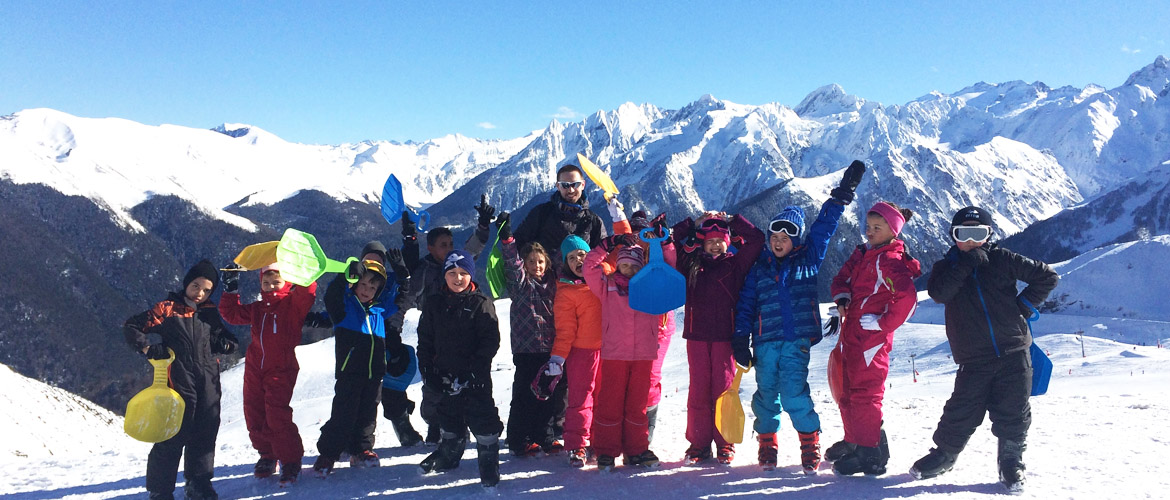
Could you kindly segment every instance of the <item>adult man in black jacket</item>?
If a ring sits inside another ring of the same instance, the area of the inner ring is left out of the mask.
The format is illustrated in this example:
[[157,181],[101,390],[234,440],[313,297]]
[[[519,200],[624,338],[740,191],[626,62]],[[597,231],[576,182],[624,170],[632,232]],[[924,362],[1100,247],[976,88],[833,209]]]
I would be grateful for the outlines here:
[[607,235],[604,225],[599,217],[589,209],[589,205],[584,193],[585,180],[582,170],[576,165],[569,164],[560,168],[557,173],[557,190],[548,202],[536,206],[520,224],[513,234],[517,241],[518,249],[528,242],[538,242],[554,255],[550,255],[550,262],[560,262],[559,248],[565,237],[571,234],[579,236],[592,247],[597,246]]
[[[945,304],[946,332],[955,362],[959,365],[953,393],[946,405],[933,439],[937,446],[912,466],[911,474],[920,479],[936,476],[949,471],[986,412],[992,421],[992,432],[999,440],[998,462],[1001,482],[1013,492],[1021,491],[1024,481],[1022,455],[1031,419],[1029,402],[1032,374],[1030,349],[1032,337],[1026,320],[1056,287],[1059,277],[1047,264],[1027,258],[989,242],[994,227],[990,213],[977,207],[966,207],[958,212],[952,221],[951,234],[956,243],[942,260],[934,263],[928,285],[929,295],[937,302]],[[1027,282],[1027,287],[1017,294],[1017,281]]]

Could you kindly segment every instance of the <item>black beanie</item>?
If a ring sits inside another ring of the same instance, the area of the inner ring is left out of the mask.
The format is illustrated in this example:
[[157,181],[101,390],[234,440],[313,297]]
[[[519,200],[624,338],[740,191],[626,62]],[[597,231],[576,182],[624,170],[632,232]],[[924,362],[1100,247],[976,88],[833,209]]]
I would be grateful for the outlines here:
[[372,253],[378,254],[383,264],[386,264],[387,251],[385,246],[380,241],[370,241],[363,248],[358,257],[363,259],[367,254]]
[[976,221],[980,224],[989,226],[994,228],[994,226],[991,214],[985,210],[974,206],[968,206],[958,211],[953,218],[952,222],[952,226],[957,226],[962,225],[966,222],[971,221]]
[[217,269],[210,261],[204,259],[195,264],[186,274],[183,280],[183,289],[185,290],[187,286],[197,278],[205,278],[212,282],[212,292],[218,286],[219,276]]

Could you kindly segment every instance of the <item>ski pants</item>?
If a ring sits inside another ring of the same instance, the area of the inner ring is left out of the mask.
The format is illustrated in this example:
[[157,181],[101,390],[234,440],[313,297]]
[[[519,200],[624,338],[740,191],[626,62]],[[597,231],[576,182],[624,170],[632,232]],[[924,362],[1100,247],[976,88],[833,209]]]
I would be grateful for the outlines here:
[[550,444],[556,437],[554,426],[556,418],[555,409],[556,400],[564,399],[568,384],[567,375],[561,377],[550,398],[542,401],[536,397],[531,388],[532,381],[537,378],[550,359],[550,353],[514,353],[513,358],[515,369],[507,432],[507,446],[512,449],[521,449],[529,443],[534,443],[542,445]]
[[214,473],[214,454],[220,422],[220,392],[218,371],[213,378],[195,377],[195,384],[202,388],[174,387],[184,397],[185,407],[181,428],[174,437],[154,445],[148,455],[146,478],[146,490],[152,493],[171,493],[175,490],[176,476],[180,459],[184,458],[184,476],[188,485],[195,482],[205,482],[209,485]]
[[961,453],[971,436],[987,414],[992,422],[991,432],[999,439],[1024,443],[1031,421],[1031,415],[1029,399],[1031,390],[1032,366],[1028,348],[989,361],[974,363],[961,364],[956,375],[953,393],[947,402],[933,439],[939,449],[955,454]]
[[702,448],[709,447],[713,441],[718,448],[728,444],[717,430],[715,422],[715,406],[719,396],[729,388],[735,373],[735,365],[730,342],[687,340],[688,363],[690,375],[689,379],[688,406],[686,436],[692,447]]
[[[674,331],[672,329],[659,335],[658,344],[657,356],[653,363],[651,372],[649,396],[647,406],[650,407],[657,406],[661,400],[662,392],[662,368]],[[673,327],[673,319],[668,320],[662,319],[671,327]],[[673,311],[662,316],[672,315]]]
[[627,361],[611,360],[601,360],[600,379],[592,429],[594,450],[597,454],[615,457],[623,453],[629,456],[639,455],[649,448],[648,429],[646,410],[652,360]]
[[809,433],[820,430],[820,420],[814,408],[809,386],[807,382],[811,343],[808,338],[789,341],[770,341],[755,346],[755,372],[757,389],[752,399],[752,408],[755,415],[754,430],[759,434],[775,433],[779,429],[781,409],[788,414],[795,429],[801,433]]
[[480,440],[480,436],[498,436],[504,429],[492,395],[492,388],[489,375],[479,378],[489,380],[481,387],[466,388],[457,394],[445,394],[439,403],[438,409],[440,421],[440,426],[444,434],[454,434],[461,437],[465,434],[464,429],[470,428],[471,433]]
[[409,399],[405,391],[401,391],[390,388],[383,385],[381,389],[381,402],[384,417],[389,420],[393,420],[404,415],[408,416],[413,413],[416,405],[413,401]]
[[262,458],[275,459],[286,465],[300,465],[304,452],[303,445],[299,430],[293,420],[293,411],[290,404],[299,369],[261,371],[246,366],[243,385],[243,401],[245,422],[253,448],[257,450]]
[[342,373],[336,380],[330,418],[321,428],[321,435],[317,443],[318,450],[321,456],[337,459],[343,451],[354,456],[373,448],[377,417],[377,410],[381,393],[381,378],[371,379],[361,375]]
[[599,377],[600,349],[581,349],[573,347],[570,351],[564,364],[565,375],[569,380],[567,392],[567,404],[564,427],[564,446],[570,450],[582,448],[590,445],[592,436],[591,431]]
[[844,441],[861,446],[878,447],[883,417],[882,410],[886,379],[889,371],[889,353],[892,347],[894,331],[884,332],[863,330],[854,322],[841,332],[842,386],[844,393],[839,404],[844,430]]

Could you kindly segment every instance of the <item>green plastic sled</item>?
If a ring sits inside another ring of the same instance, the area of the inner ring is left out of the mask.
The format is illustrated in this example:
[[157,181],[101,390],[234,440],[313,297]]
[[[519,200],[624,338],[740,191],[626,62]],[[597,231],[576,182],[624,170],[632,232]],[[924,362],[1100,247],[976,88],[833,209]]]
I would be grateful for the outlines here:
[[[351,257],[344,262],[328,259],[313,235],[289,227],[282,236],[276,251],[277,260],[280,265],[281,275],[284,280],[300,286],[308,286],[327,272],[345,273],[350,263],[359,259]],[[361,277],[354,277],[346,276],[347,281],[354,283]]]

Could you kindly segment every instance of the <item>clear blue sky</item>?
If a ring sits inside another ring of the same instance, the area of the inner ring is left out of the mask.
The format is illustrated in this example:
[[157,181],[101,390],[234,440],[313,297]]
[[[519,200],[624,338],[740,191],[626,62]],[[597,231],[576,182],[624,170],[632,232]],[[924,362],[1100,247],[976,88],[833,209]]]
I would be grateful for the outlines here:
[[482,138],[512,138],[546,126],[555,116],[565,122],[630,101],[675,109],[708,94],[745,105],[778,102],[792,107],[818,86],[837,82],[849,93],[885,104],[903,104],[934,90],[951,93],[978,81],[1040,80],[1052,86],[1098,84],[1111,89],[1170,49],[1170,1],[817,2],[761,1],[419,2],[292,2],[54,1],[0,1],[0,115],[37,106],[89,117],[119,117],[146,123],[209,127],[228,121],[253,124],[294,142],[333,144],[366,140],[423,140],[453,133]]

